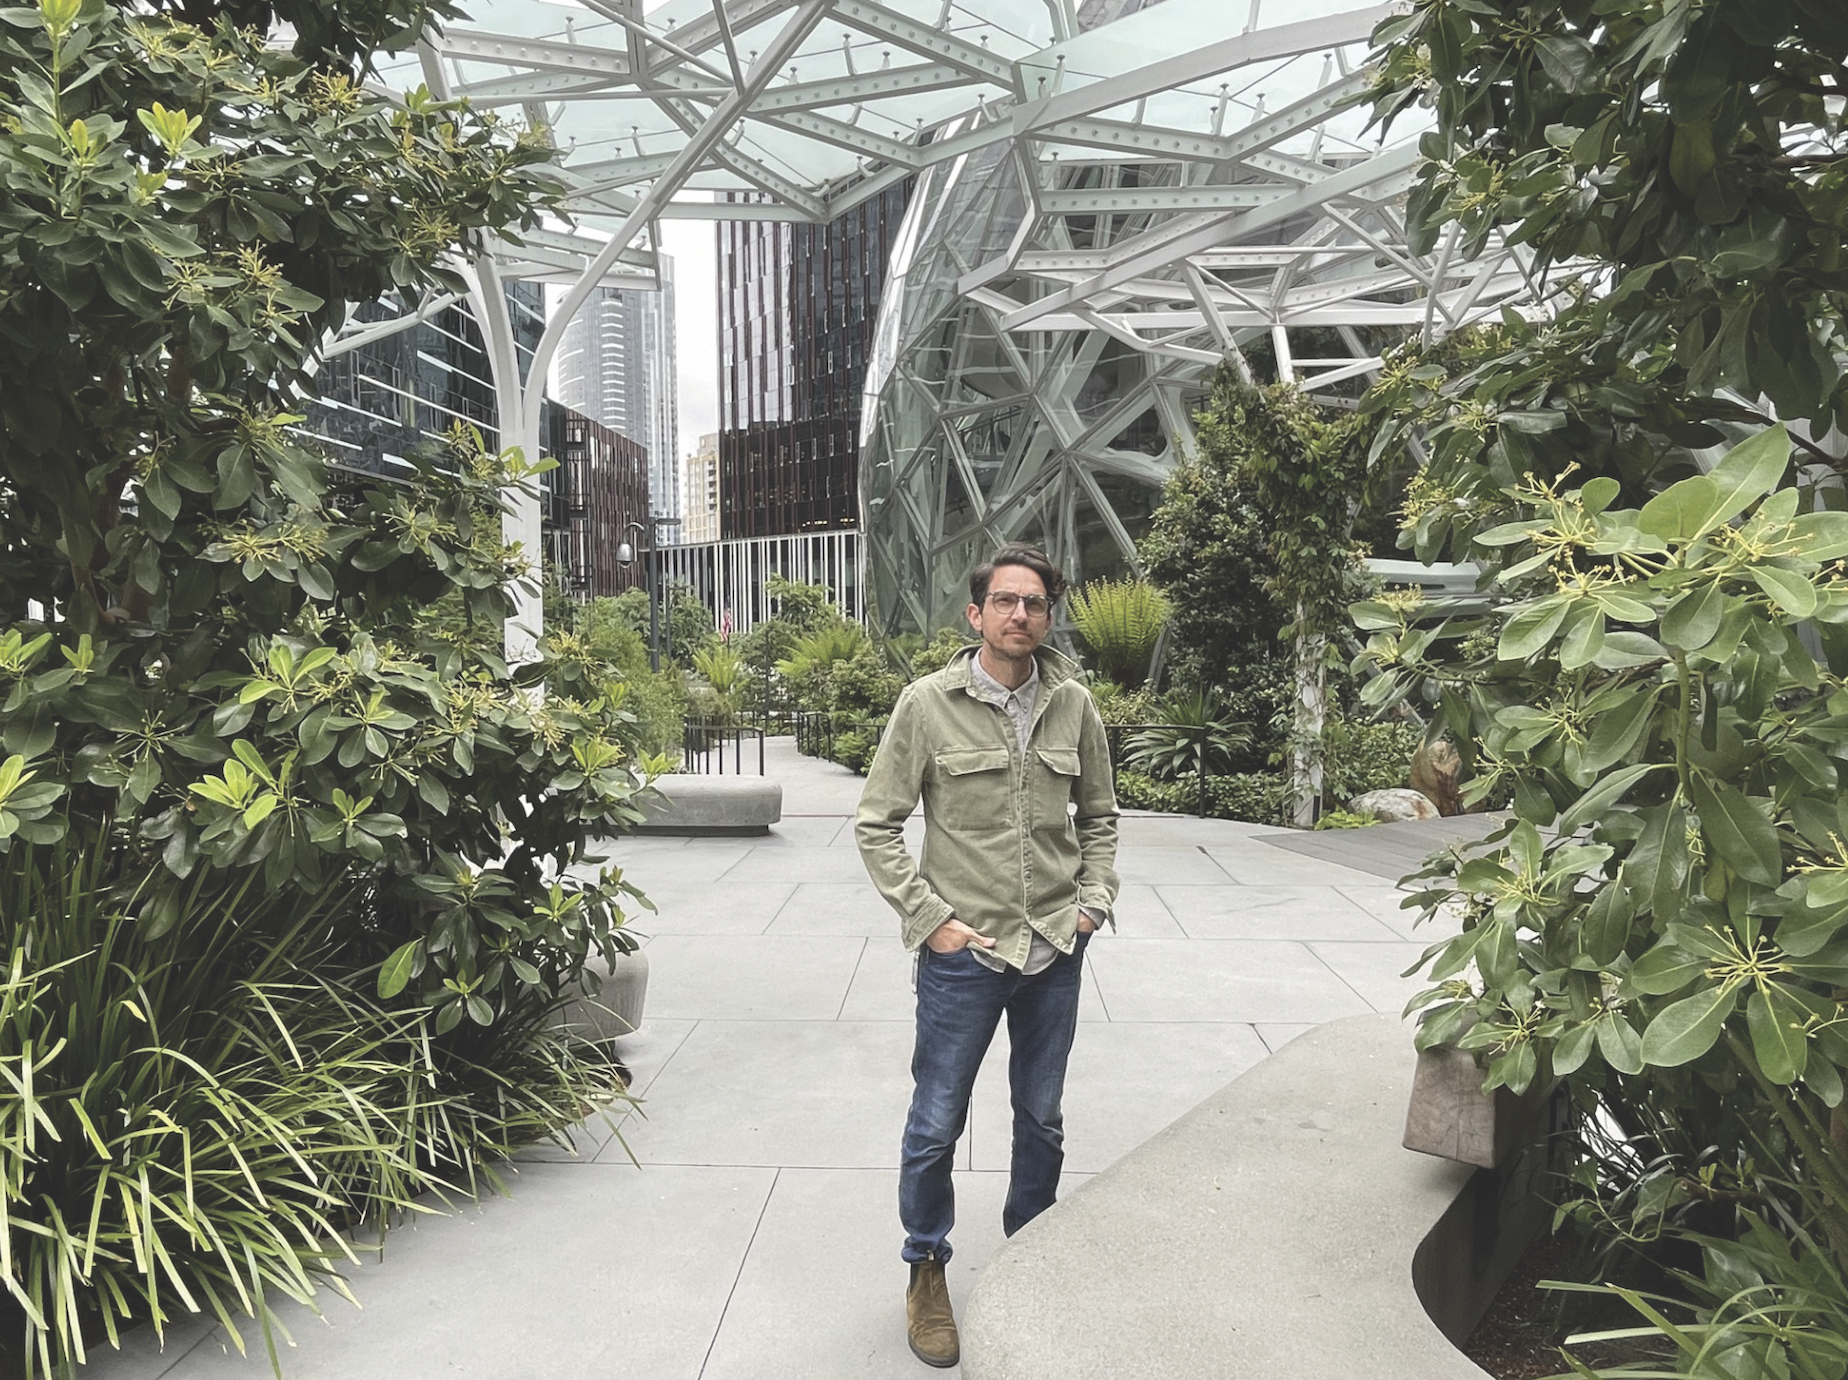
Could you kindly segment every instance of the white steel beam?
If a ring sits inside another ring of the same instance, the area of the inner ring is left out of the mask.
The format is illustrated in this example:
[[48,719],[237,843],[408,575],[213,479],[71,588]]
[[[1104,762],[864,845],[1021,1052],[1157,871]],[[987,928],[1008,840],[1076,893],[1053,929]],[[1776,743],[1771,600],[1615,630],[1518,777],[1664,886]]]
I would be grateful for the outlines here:
[[466,29],[448,29],[436,41],[437,50],[446,58],[475,61],[526,70],[558,72],[581,78],[596,77],[614,81],[627,81],[632,74],[627,52],[538,38],[530,38]]
[[831,17],[843,24],[884,39],[919,56],[957,68],[975,79],[988,81],[1013,93],[1016,89],[1015,66],[985,48],[945,33],[942,29],[911,18],[868,0],[836,0]]
[[438,293],[427,297],[412,310],[384,321],[350,324],[341,331],[325,337],[317,353],[321,361],[332,359],[403,332],[422,323],[463,299],[463,293]]
[[753,113],[759,115],[824,109],[844,105],[854,105],[886,97],[970,86],[978,79],[963,69],[946,63],[923,63],[876,70],[844,78],[789,84],[766,91],[753,105]]
[[1049,215],[1127,214],[1214,209],[1241,209],[1262,206],[1297,191],[1295,184],[1267,184],[1197,185],[1086,189],[1040,192],[1038,198],[1042,211]]
[[[1023,114],[1024,132],[1126,105],[1146,96],[1185,87],[1202,80],[1255,64],[1367,41],[1376,25],[1401,10],[1396,0],[1368,8],[1250,31],[1114,76],[1091,82],[1031,104],[1032,114]],[[1035,72],[1058,59],[1056,47],[1022,66]]]
[[1263,207],[1237,215],[1184,216],[1153,233],[1138,237],[1119,247],[1128,251],[1115,263],[1084,284],[1059,290],[1004,317],[1005,328],[1013,331],[1041,316],[1071,305],[1155,267],[1316,208],[1320,202],[1355,193],[1404,174],[1416,165],[1420,156],[1415,145],[1405,143],[1361,163],[1334,173],[1319,183]]
[[[701,54],[723,47],[726,27],[735,35],[754,28],[798,6],[798,0],[723,0],[723,20],[715,13],[708,13],[673,29],[671,35],[675,48],[662,48],[652,62],[649,77],[655,78],[684,61],[682,53]],[[741,74],[747,79],[754,74]]]

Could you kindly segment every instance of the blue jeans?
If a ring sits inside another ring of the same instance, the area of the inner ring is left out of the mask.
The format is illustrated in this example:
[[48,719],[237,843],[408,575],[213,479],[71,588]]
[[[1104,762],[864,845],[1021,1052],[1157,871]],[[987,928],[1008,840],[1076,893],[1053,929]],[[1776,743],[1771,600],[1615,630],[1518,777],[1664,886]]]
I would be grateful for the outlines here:
[[1074,1036],[1087,934],[1080,933],[1071,955],[1059,954],[1047,968],[1029,977],[1012,968],[995,973],[966,950],[944,955],[923,947],[919,955],[913,1097],[902,1141],[899,1193],[901,1221],[907,1234],[902,1254],[907,1262],[950,1259],[949,1234],[954,1222],[953,1156],[964,1127],[976,1076],[1003,1014],[1007,1017],[1010,1047],[1009,1076],[1013,1115],[1011,1175],[1003,1217],[1004,1232],[1010,1236],[1054,1203],[1063,1162],[1062,1096],[1068,1059]]

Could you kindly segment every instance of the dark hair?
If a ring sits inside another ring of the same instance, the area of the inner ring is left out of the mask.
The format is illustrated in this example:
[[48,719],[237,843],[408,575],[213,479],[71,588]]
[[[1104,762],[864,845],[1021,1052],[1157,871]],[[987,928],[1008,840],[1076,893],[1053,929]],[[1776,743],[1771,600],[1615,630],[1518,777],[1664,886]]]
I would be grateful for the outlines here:
[[1002,546],[986,561],[976,567],[970,578],[971,602],[979,606],[985,603],[991,580],[996,569],[1005,566],[1021,566],[1037,574],[1044,585],[1048,599],[1055,604],[1066,591],[1065,578],[1043,550],[1029,543],[1013,542]]

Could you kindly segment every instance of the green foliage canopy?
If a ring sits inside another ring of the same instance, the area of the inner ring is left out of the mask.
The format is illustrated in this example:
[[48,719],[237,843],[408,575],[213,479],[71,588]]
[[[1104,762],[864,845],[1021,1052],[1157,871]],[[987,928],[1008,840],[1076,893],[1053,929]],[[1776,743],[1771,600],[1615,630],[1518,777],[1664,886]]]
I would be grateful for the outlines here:
[[639,778],[624,688],[578,649],[554,643],[543,660],[513,671],[498,655],[509,581],[531,576],[528,553],[502,545],[502,492],[541,471],[516,455],[491,456],[467,433],[411,483],[336,486],[289,430],[314,346],[359,300],[459,283],[441,257],[535,222],[555,192],[542,139],[419,91],[392,104],[359,84],[365,54],[415,32],[432,10],[394,0],[346,6],[241,7],[240,19],[288,18],[302,37],[294,53],[212,15],[86,0],[45,0],[0,20],[0,430],[0,683],[0,842],[122,831],[158,875],[138,904],[150,938],[176,922],[181,886],[200,869],[259,869],[267,887],[319,889],[349,872],[378,884],[369,939],[392,955],[381,986],[426,1002],[439,1032],[545,999],[596,950],[613,951],[626,891],[616,874],[585,888],[563,878],[595,840],[634,818]]
[[[1848,259],[1842,250],[1847,213],[1848,10],[1819,0],[1606,4],[1580,0],[1424,0],[1375,30],[1382,51],[1375,112],[1386,120],[1419,100],[1433,106],[1439,127],[1423,139],[1424,164],[1408,205],[1408,230],[1416,252],[1476,253],[1497,232],[1537,256],[1538,280],[1553,283],[1549,315],[1534,323],[1508,311],[1500,328],[1394,364],[1366,407],[1387,414],[1376,454],[1420,427],[1430,451],[1411,534],[1421,558],[1463,557],[1469,533],[1523,474],[1557,477],[1569,463],[1622,482],[1625,502],[1647,501],[1650,477],[1684,447],[1709,447],[1780,417],[1810,419],[1813,437],[1848,426],[1848,390],[1838,358],[1848,333]],[[1794,434],[1807,459],[1840,471],[1845,458]]]

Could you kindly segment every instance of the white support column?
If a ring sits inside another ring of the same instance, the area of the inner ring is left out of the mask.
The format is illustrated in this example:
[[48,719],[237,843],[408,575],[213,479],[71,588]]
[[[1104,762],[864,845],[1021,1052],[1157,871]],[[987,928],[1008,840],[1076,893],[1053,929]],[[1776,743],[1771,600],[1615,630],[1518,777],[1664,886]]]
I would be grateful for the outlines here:
[[[543,395],[543,376],[537,393],[524,392],[503,281],[490,244],[462,268],[472,310],[481,331],[493,381],[501,447],[518,444],[529,461],[540,456],[538,408]],[[543,547],[537,499],[511,488],[502,492],[508,508],[503,517],[503,540],[518,547],[535,566],[530,588],[516,583],[509,593],[515,609],[504,625],[503,654],[510,667],[536,659],[543,632]],[[452,86],[440,56],[427,37],[419,42],[419,55],[427,87],[440,99],[452,99]]]
[[[523,388],[504,281],[492,256],[485,254],[462,271],[469,286],[469,303],[481,330],[493,377],[502,448],[518,444],[528,462],[538,459],[542,450],[540,407]],[[510,666],[536,660],[544,629],[543,601],[544,551],[541,516],[537,499],[519,488],[503,490],[507,508],[502,521],[503,541],[518,547],[532,566],[531,586],[515,585],[509,592],[515,608],[504,628],[504,655]],[[530,418],[525,414],[528,406],[536,408]]]

